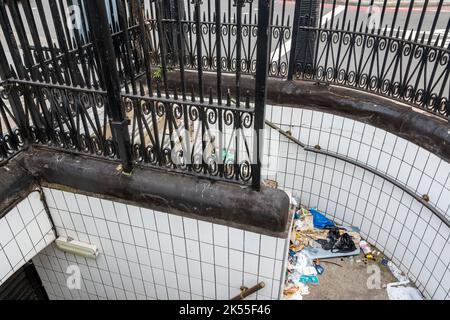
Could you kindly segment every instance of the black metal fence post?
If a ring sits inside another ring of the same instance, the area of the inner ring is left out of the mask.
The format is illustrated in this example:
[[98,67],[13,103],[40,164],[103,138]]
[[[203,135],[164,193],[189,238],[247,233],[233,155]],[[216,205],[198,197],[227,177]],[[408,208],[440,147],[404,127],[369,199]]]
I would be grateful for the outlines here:
[[113,137],[117,144],[119,156],[121,160],[124,172],[129,174],[132,170],[132,159],[130,141],[130,136],[128,130],[128,121],[125,117],[121,104],[121,97],[119,77],[117,71],[115,54],[104,0],[87,0],[85,2],[88,14],[91,33],[92,33],[94,46],[98,57],[99,69],[100,76],[103,77],[103,83],[107,92],[108,111],[112,121]]
[[263,149],[264,137],[263,131],[265,122],[265,113],[267,89],[266,85],[268,76],[269,58],[269,24],[271,20],[272,10],[271,11],[272,0],[258,0],[258,21],[257,44],[256,70],[255,91],[255,106],[254,127],[255,133],[253,150],[252,169],[252,185],[255,190],[260,190],[261,184],[261,165]]
[[296,0],[294,11],[294,16],[292,34],[291,49],[290,53],[287,80],[291,80],[293,79],[293,75],[295,71],[296,60],[297,42],[298,33],[300,18],[300,10],[302,2],[302,0]]
[[303,66],[303,70],[307,68],[305,67],[313,64],[314,59],[314,55],[308,52],[307,48],[312,48],[314,45],[313,32],[308,30],[299,30],[300,27],[315,27],[316,25],[319,5],[317,0],[296,0],[294,11],[293,29],[292,36],[291,47],[287,79],[292,81],[297,66]]

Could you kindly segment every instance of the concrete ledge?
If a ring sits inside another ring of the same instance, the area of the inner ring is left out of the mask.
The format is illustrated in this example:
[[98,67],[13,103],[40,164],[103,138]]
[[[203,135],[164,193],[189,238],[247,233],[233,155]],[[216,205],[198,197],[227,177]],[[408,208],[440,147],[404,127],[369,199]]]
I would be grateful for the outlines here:
[[26,198],[33,188],[37,186],[37,180],[32,175],[13,159],[0,167],[0,218],[10,210],[16,204],[25,198]]
[[280,190],[263,187],[260,192],[253,191],[252,188],[229,183],[218,182],[177,173],[172,173],[146,167],[136,166],[131,176],[126,176],[117,170],[118,163],[113,161],[51,150],[41,147],[34,147],[16,157],[11,165],[25,167],[31,174],[39,179],[41,185],[127,203],[139,206],[203,220],[279,237],[287,237],[289,225],[289,199],[286,193]]

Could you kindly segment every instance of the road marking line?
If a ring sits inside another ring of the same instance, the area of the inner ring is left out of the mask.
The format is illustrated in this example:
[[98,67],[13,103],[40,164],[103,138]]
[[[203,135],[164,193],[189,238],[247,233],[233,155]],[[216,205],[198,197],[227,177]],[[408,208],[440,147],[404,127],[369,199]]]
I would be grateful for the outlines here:
[[[290,39],[286,41],[284,47],[283,44],[281,49],[278,45],[279,41],[276,42],[277,46],[275,50],[271,52],[270,57],[274,57],[273,61],[277,61],[279,64],[281,59],[285,56],[289,55],[291,49],[292,39]],[[322,16],[322,27],[324,26],[327,20],[331,19],[332,15],[333,15],[333,11],[331,11],[326,14]],[[334,13],[334,18],[345,10],[345,5],[341,5],[336,7]],[[280,50],[282,50],[281,57],[280,54]],[[286,48],[286,50],[283,49]],[[285,51],[284,53],[282,52]]]
[[[330,11],[322,17],[322,22],[321,26],[323,27],[327,22],[329,20],[331,20],[333,13],[333,11]],[[335,9],[334,16],[335,17],[345,10],[345,6],[343,5],[339,6],[338,5]]]

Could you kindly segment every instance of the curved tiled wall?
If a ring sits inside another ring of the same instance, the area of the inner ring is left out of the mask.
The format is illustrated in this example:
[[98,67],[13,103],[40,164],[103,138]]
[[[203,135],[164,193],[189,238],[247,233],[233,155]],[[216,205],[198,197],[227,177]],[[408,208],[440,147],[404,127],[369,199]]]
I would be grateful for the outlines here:
[[321,112],[287,107],[268,106],[266,119],[305,144],[312,147],[319,145],[321,149],[357,161],[398,182],[402,187],[401,189],[385,179],[351,163],[337,159],[331,156],[309,152],[271,128],[267,127],[266,136],[265,158],[269,165],[264,169],[263,176],[277,181],[280,187],[298,196],[304,205],[318,208],[339,223],[349,224],[359,227],[363,236],[380,249],[400,267],[412,279],[427,298],[440,299],[450,298],[450,229],[438,216],[402,188],[408,189],[421,197],[426,194],[430,198],[429,205],[434,208],[446,219],[450,221],[450,164],[424,149],[393,134],[367,124],[338,116]]

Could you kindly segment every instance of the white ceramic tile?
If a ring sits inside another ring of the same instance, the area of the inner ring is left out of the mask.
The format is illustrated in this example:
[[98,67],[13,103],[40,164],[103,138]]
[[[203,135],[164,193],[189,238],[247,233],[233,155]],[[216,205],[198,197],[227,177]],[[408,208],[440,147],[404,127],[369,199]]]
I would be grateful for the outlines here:
[[169,216],[170,230],[173,236],[174,235],[180,237],[184,237],[183,219],[182,217],[170,214],[167,216]]
[[141,214],[143,222],[143,225],[145,229],[156,230],[156,225],[153,211],[149,209],[143,208],[141,208]]
[[117,218],[113,202],[109,200],[101,199],[100,203],[106,220],[117,222]]
[[3,248],[4,252],[8,259],[11,265],[14,267],[20,262],[23,261],[23,256],[17,243],[16,240],[12,240]]
[[176,271],[174,257],[172,254],[164,253],[164,252],[160,255],[162,256],[163,266],[164,270],[166,270],[174,272]]
[[258,256],[253,254],[248,253],[244,253],[244,272],[254,274],[258,274],[258,267],[259,269],[258,262]]
[[99,236],[105,238],[110,238],[110,237],[106,220],[102,219],[94,218],[95,224],[97,227]]
[[[26,229],[24,229],[14,237],[18,245],[23,256],[25,257],[32,251],[34,246],[30,238]],[[28,260],[30,259],[25,259]]]
[[215,266],[216,284],[221,284],[227,286],[229,285],[229,269],[226,267]]
[[[87,197],[84,195],[79,194],[75,194],[76,201],[82,215],[92,216],[92,212],[91,209],[90,204]],[[48,199],[46,197],[47,203],[48,201]],[[51,207],[50,203],[49,206],[50,207]]]
[[200,243],[201,262],[205,262],[213,264],[214,262],[214,249],[213,245],[201,242]]
[[147,245],[146,237],[145,234],[145,230],[142,228],[133,226],[132,229],[133,237],[136,245],[142,247],[146,247]]
[[51,189],[51,192],[53,196],[54,202],[56,206],[57,209],[68,211],[68,208],[62,191],[53,189]]
[[0,283],[6,278],[7,274],[11,271],[13,266],[10,263],[4,251],[2,250],[0,250]]
[[74,194],[69,192],[63,192],[63,194],[65,201],[67,205],[68,211],[78,213],[80,213],[80,210]]
[[12,240],[14,236],[13,235],[9,226],[6,218],[2,218],[1,220],[0,218],[0,245],[3,247],[10,241]]
[[180,237],[172,236],[172,239],[174,254],[178,256],[186,257],[186,252],[185,239]]
[[119,225],[120,231],[120,233],[124,242],[130,244],[135,244],[135,240],[134,239],[132,230],[131,226],[125,224],[121,224]]
[[189,274],[191,278],[200,278],[202,277],[201,270],[201,263],[198,261],[188,259],[188,264]]
[[129,216],[131,225],[134,226],[138,226],[142,227],[143,222],[142,221],[141,213],[140,208],[135,206],[129,205],[127,205],[127,209]]
[[201,265],[202,279],[205,280],[212,282],[214,282],[216,281],[215,268],[213,264],[206,263],[202,262]]
[[170,229],[169,225],[168,214],[163,212],[158,211],[154,211],[154,214],[157,228],[158,232],[167,233],[165,234],[170,234]]
[[19,233],[24,227],[24,224],[20,216],[20,214],[17,208],[13,208],[6,216],[6,217],[2,219],[6,219],[10,228],[12,233],[15,234]]
[[40,228],[43,233],[47,233],[52,230],[52,226],[46,212],[42,211],[39,215],[36,216],[36,220]]
[[228,247],[228,227],[222,225],[214,224],[213,227],[214,245],[219,246],[226,247],[224,248]]
[[203,280],[203,286],[204,296],[207,298],[215,299],[216,298],[215,285],[214,283],[207,281]]
[[[43,236],[35,219],[27,225],[26,229],[28,233],[33,244],[34,245],[35,245],[41,240]],[[1,233],[1,229],[0,231]],[[1,244],[1,240],[0,242]]]
[[191,289],[192,293],[197,295],[202,296],[203,294],[203,289],[202,282],[200,279],[196,278],[191,278],[190,281]]
[[158,233],[159,243],[162,252],[173,254],[172,240],[170,234],[162,233]]
[[224,267],[228,267],[228,249],[224,247],[214,246],[215,263],[216,265]]
[[115,211],[116,213],[117,221],[122,224],[126,224],[130,225],[130,221],[128,213],[127,206],[126,205],[122,203],[114,202]]
[[198,221],[199,237],[200,241],[203,242],[211,244],[213,243],[213,237],[212,224],[208,222],[202,221]]
[[231,249],[229,251],[229,267],[232,269],[240,271],[243,271],[243,253],[244,252]]
[[243,251],[244,249],[244,231],[239,229],[233,228],[229,228],[228,233],[229,231],[229,246],[230,248]]
[[200,249],[199,242],[188,239],[186,239],[186,244],[187,256],[189,259],[200,260]]
[[[24,224],[26,225],[31,221],[34,219],[35,215],[33,210],[28,200],[29,199],[23,199],[17,206],[17,210],[18,210]],[[39,209],[43,210],[42,204],[38,204],[37,211],[41,211]]]
[[119,242],[123,241],[120,230],[119,224],[115,222],[107,221],[107,227],[109,231],[110,237],[112,240],[121,241]]
[[263,256],[269,257],[271,258],[275,258],[277,241],[277,238],[272,237],[264,235],[261,235],[261,245],[260,254]]
[[244,234],[245,244],[245,251],[248,252],[255,254],[259,254],[260,240],[260,235],[252,232],[247,231],[246,230]]
[[187,239],[198,240],[198,231],[197,222],[196,220],[184,217],[183,216],[184,231]]
[[100,199],[95,198],[91,197],[87,197],[91,210],[93,216],[100,219],[104,219],[105,218],[104,215],[100,200]]

